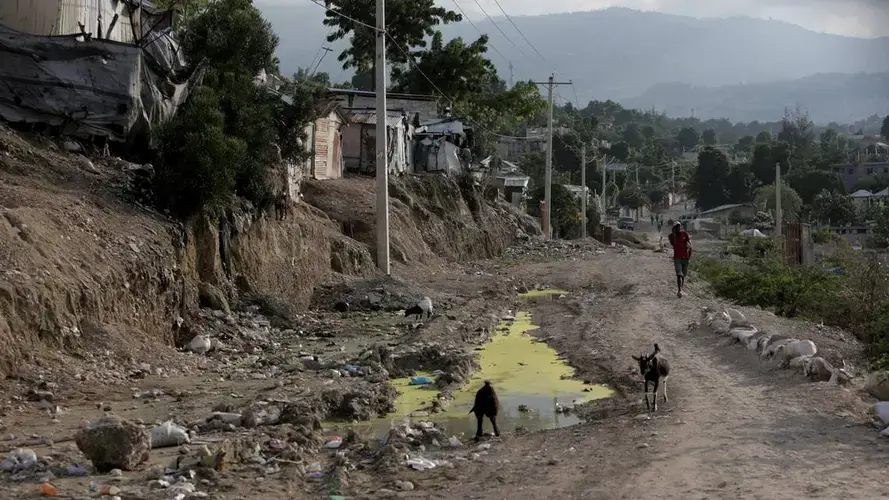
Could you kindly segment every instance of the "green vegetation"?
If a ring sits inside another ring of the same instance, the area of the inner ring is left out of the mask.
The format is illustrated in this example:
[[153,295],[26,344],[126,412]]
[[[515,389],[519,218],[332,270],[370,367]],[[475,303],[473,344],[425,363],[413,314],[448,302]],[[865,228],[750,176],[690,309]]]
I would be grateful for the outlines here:
[[[741,305],[762,307],[783,316],[808,320],[848,329],[867,345],[867,352],[874,362],[889,367],[889,269],[876,253],[858,254],[839,249],[824,263],[826,268],[833,268],[833,273],[814,266],[786,266],[781,257],[781,246],[776,238],[736,238],[731,243],[730,250],[738,259],[699,258],[692,262],[693,269],[710,284],[716,294]],[[822,239],[829,239],[829,235],[820,235]]]
[[313,115],[313,95],[308,87],[299,87],[293,90],[293,104],[286,104],[280,95],[253,82],[261,70],[277,76],[277,60],[273,56],[279,40],[250,0],[221,0],[208,4],[181,27],[184,50],[191,64],[203,64],[207,71],[201,84],[179,110],[175,118],[158,131],[159,158],[155,181],[155,194],[158,204],[181,217],[188,217],[204,209],[227,205],[235,195],[242,197],[260,209],[268,208],[283,190],[283,161],[300,162],[304,154],[299,142],[303,126]]

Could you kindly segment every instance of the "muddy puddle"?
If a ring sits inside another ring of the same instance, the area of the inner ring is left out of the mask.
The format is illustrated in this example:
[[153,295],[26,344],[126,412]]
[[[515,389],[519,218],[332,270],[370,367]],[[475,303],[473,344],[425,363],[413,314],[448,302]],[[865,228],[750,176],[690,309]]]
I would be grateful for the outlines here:
[[[401,394],[396,402],[396,412],[376,421],[347,425],[363,433],[372,433],[383,438],[393,425],[409,418],[416,421],[434,421],[445,427],[449,434],[466,437],[475,435],[475,416],[467,414],[473,405],[475,392],[489,379],[497,391],[502,406],[497,422],[503,432],[513,433],[519,427],[532,431],[565,427],[581,422],[572,412],[563,412],[564,408],[582,402],[610,397],[613,392],[605,386],[587,384],[573,378],[574,370],[558,357],[558,353],[544,342],[539,342],[529,333],[539,327],[532,324],[530,312],[516,312],[514,321],[504,321],[497,329],[491,341],[479,351],[480,369],[463,388],[456,392],[446,411],[432,414],[422,411],[439,392],[434,385],[410,385],[411,378],[395,379],[391,382]],[[567,293],[559,290],[541,290],[522,295],[532,299],[549,297]],[[434,374],[419,372],[414,377],[425,376],[434,379]],[[330,423],[333,428],[344,428],[345,424]],[[485,432],[491,432],[490,422],[485,421]]]

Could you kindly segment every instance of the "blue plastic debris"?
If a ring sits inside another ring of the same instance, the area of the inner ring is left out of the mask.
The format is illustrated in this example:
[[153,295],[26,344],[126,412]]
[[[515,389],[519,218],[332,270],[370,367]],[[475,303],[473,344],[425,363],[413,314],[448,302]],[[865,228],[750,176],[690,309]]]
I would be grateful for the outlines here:
[[414,377],[411,377],[409,385],[426,385],[431,384],[434,382],[432,378],[424,376],[418,376]]

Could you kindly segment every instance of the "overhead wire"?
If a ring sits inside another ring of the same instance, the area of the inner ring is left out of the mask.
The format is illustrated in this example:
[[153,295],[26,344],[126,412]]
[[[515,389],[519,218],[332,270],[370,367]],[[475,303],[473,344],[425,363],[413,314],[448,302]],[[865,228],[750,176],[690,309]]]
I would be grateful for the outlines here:
[[529,57],[499,26],[491,17],[486,11],[478,0],[474,0],[476,4],[485,16],[504,37],[507,41],[515,47],[524,57],[529,58]]
[[518,27],[512,19],[507,13],[498,0],[494,0],[495,3],[506,18],[512,25],[519,34],[524,40],[545,63],[553,68],[554,73],[555,72],[555,68],[528,39],[524,34]]
[[[461,13],[464,19],[468,21],[473,28],[475,28],[478,33],[483,36],[485,35],[471,19],[467,16],[465,12],[456,0],[452,0],[454,4]],[[491,47],[491,49],[507,62],[510,60],[500,52],[489,40],[487,45]]]

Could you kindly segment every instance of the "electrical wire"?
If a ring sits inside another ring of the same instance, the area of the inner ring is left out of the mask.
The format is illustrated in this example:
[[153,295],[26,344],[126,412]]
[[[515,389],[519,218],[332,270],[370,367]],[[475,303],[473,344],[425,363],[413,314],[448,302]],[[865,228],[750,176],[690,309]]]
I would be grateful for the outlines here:
[[525,57],[530,59],[530,57],[516,44],[512,40],[499,26],[491,17],[482,6],[479,0],[474,0],[476,4],[485,16],[504,37],[511,44]]
[[555,70],[554,66],[546,59],[528,39],[524,34],[518,27],[504,9],[498,0],[494,0],[495,3],[506,18],[512,25],[519,34],[524,40],[545,63],[550,66]]
[[[480,35],[483,36],[485,35],[471,19],[467,16],[465,12],[462,8],[457,2],[457,0],[452,0],[457,9],[460,11],[464,19],[469,22],[471,26],[473,26]],[[503,59],[509,63],[509,59],[504,56],[489,40],[488,42],[488,46]]]

